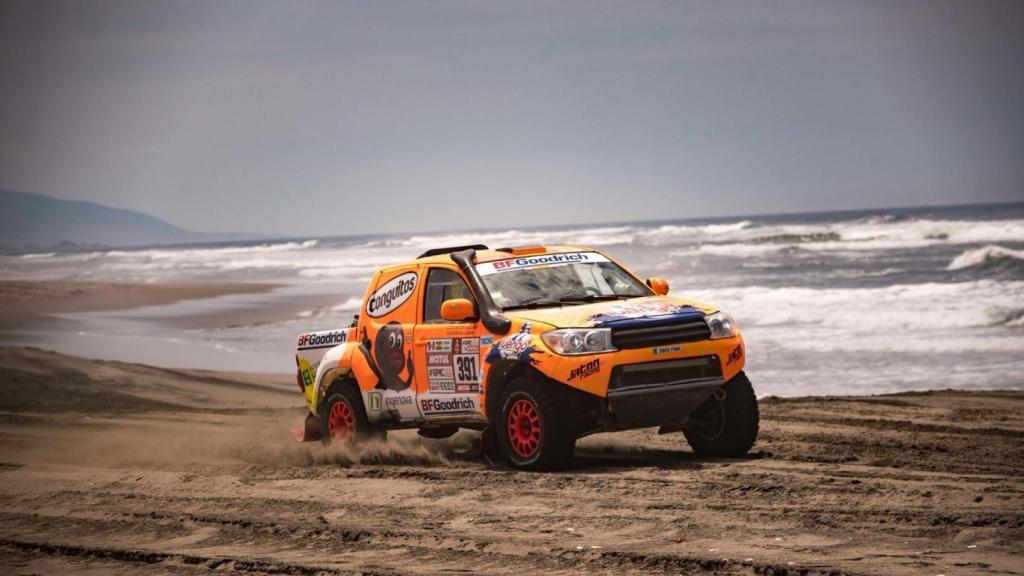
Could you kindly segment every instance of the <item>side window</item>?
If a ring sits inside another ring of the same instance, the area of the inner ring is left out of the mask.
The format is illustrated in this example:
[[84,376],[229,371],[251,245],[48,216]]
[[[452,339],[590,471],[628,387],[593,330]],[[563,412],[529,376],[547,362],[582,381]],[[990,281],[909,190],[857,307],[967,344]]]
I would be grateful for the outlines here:
[[459,275],[452,270],[440,268],[431,268],[428,275],[424,303],[423,322],[433,324],[448,322],[441,318],[441,308],[443,301],[462,298],[474,301],[472,293]]

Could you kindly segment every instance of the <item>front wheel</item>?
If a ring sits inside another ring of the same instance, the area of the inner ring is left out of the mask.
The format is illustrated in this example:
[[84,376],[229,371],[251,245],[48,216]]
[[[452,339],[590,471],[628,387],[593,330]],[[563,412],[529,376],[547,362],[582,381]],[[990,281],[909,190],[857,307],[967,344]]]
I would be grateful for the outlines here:
[[563,468],[572,458],[576,439],[572,432],[571,423],[566,417],[567,411],[563,409],[565,403],[555,384],[528,377],[521,377],[511,381],[506,389],[497,427],[498,440],[504,454],[513,467],[531,470],[555,470]]
[[683,434],[696,454],[716,456],[734,457],[746,454],[755,443],[759,427],[759,412],[757,399],[750,382],[745,373],[740,372],[714,394],[694,412],[683,427]]

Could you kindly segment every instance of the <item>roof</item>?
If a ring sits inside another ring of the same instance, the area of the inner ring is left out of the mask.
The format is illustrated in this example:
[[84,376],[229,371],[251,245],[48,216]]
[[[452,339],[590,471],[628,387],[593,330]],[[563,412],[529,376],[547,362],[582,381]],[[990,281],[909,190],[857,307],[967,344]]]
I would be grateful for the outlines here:
[[[449,252],[444,254],[426,256],[408,261],[382,267],[382,269],[386,269],[413,264],[452,264],[453,262]],[[510,252],[488,249],[486,250],[477,250],[476,255],[476,262],[479,263],[513,258],[524,254],[517,255]],[[559,245],[538,247],[544,249],[544,253],[561,253],[583,251],[591,251],[591,248],[583,246]]]

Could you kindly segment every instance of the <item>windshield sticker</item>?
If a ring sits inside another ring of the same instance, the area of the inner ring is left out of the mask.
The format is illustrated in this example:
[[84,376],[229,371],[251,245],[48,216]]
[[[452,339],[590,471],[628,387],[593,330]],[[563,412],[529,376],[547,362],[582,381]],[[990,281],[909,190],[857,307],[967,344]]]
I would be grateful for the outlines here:
[[595,252],[578,252],[576,253],[565,253],[547,254],[516,258],[478,264],[476,268],[480,275],[485,276],[512,270],[530,269],[555,265],[581,263],[586,264],[604,262],[609,262],[608,258]]

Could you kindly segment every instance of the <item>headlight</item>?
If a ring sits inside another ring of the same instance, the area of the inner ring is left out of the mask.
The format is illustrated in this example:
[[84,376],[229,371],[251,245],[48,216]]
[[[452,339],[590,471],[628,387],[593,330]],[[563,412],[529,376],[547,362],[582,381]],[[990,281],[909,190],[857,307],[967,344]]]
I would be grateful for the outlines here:
[[736,323],[732,316],[724,312],[719,312],[705,317],[705,321],[710,329],[711,339],[719,339],[732,337],[736,335]]
[[541,335],[542,339],[546,345],[558,354],[567,355],[575,355],[602,352],[607,352],[616,350],[611,343],[611,329],[603,329],[562,329],[550,331]]

